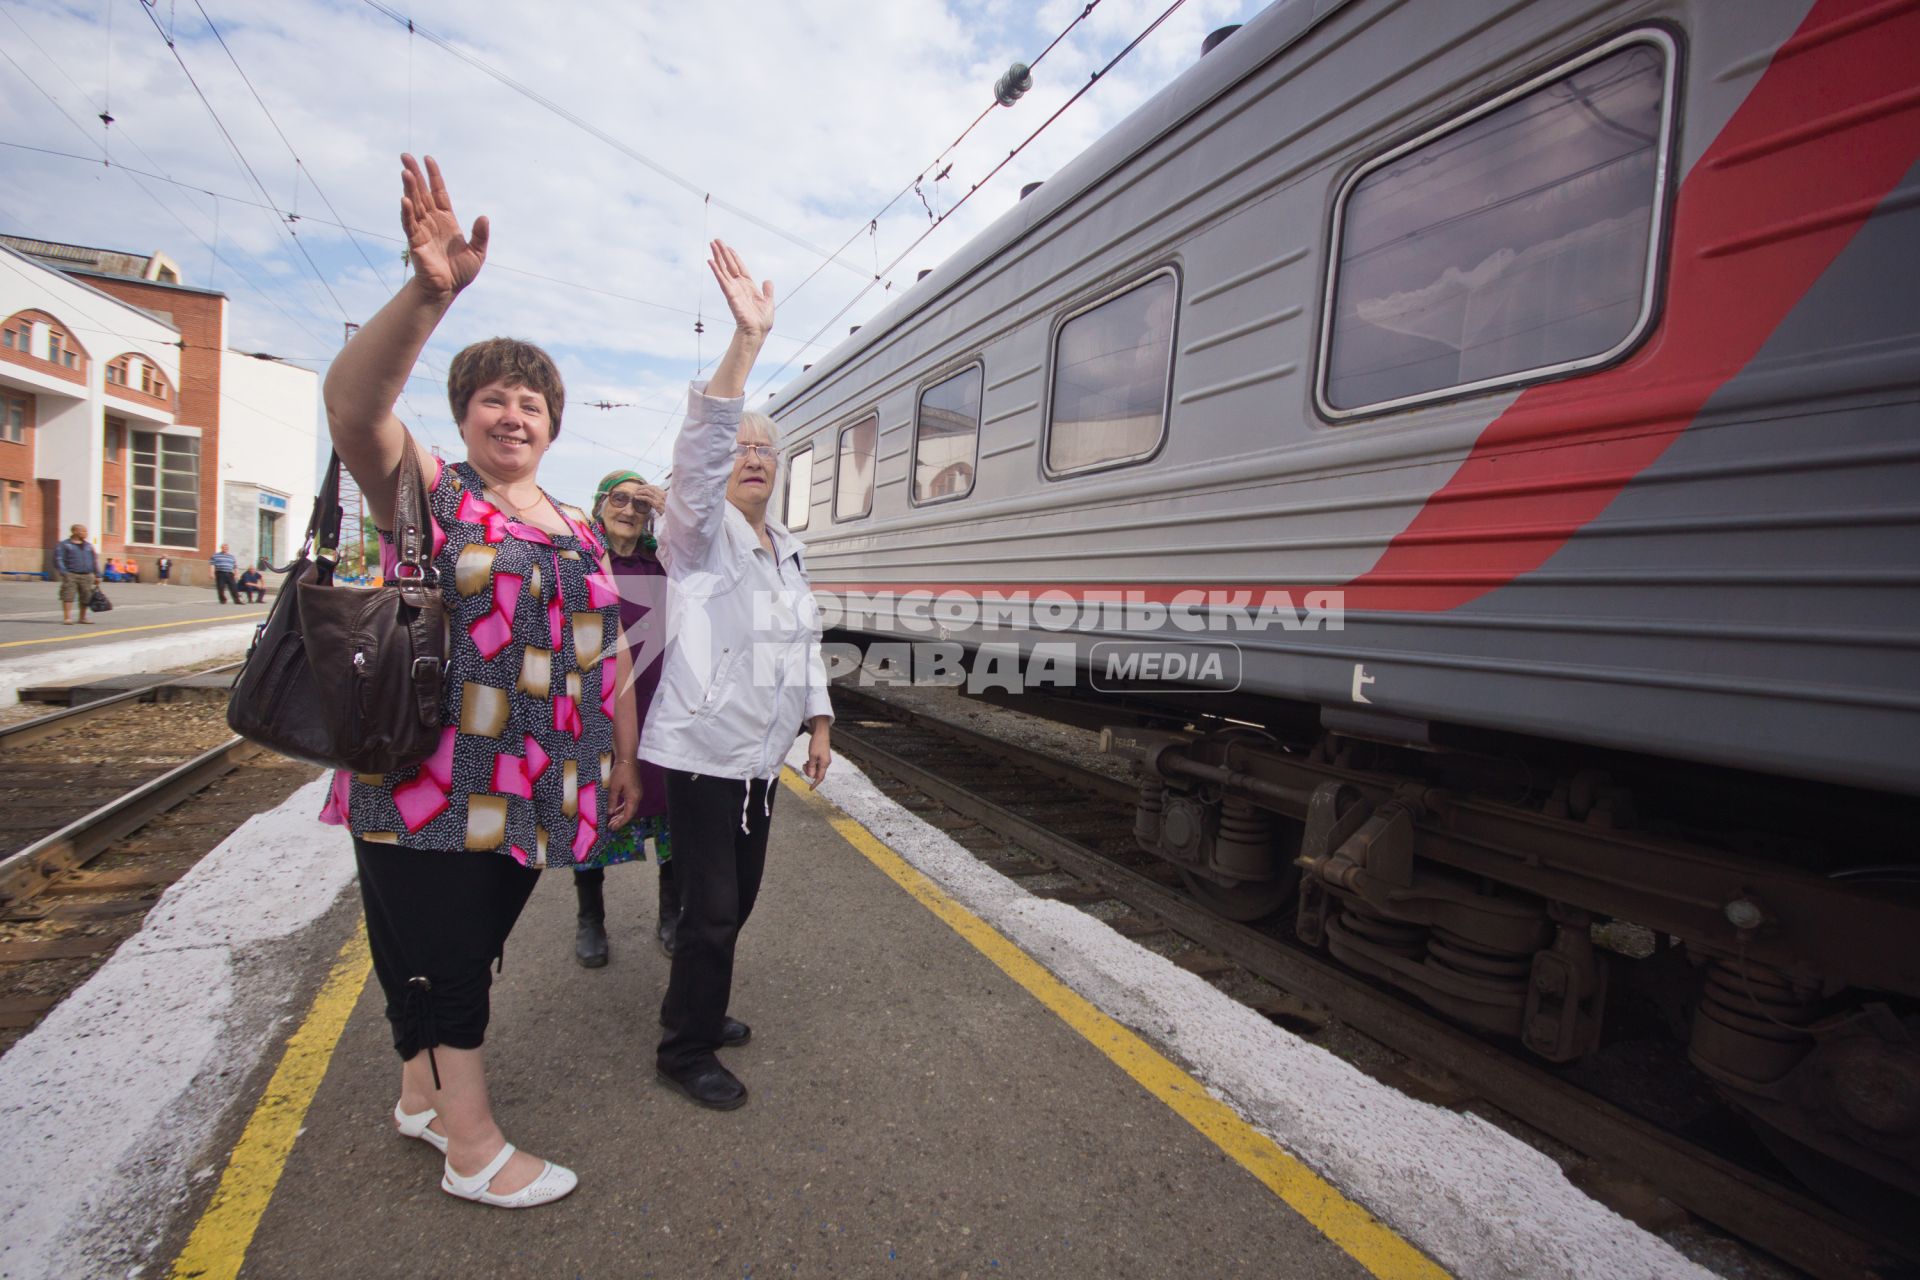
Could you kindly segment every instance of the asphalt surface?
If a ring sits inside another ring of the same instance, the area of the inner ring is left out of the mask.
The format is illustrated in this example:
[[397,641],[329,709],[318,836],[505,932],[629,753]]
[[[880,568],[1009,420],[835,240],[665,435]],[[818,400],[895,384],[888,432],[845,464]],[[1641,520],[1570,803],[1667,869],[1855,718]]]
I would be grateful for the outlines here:
[[494,1107],[510,1140],[576,1169],[582,1184],[565,1202],[515,1213],[460,1202],[439,1190],[440,1157],[390,1130],[399,1074],[377,984],[368,979],[245,1260],[242,1277],[491,1276],[622,1277],[766,1276],[1323,1277],[1365,1275],[1358,1265],[845,843],[818,812],[781,794],[761,902],[742,939],[732,1013],[753,1025],[753,1043],[724,1053],[753,1096],[738,1112],[706,1112],[653,1080],[652,1056],[668,963],[651,942],[657,876],[652,866],[617,866],[607,877],[612,964],[589,972],[572,960],[574,898],[567,871],[548,871],[513,936],[496,986],[488,1052]]
[[211,588],[145,583],[101,583],[114,607],[108,614],[89,614],[90,625],[62,624],[57,582],[8,580],[0,583],[0,658],[13,658],[146,638],[188,633],[197,628],[227,624],[264,617],[272,598],[265,605],[220,603]]

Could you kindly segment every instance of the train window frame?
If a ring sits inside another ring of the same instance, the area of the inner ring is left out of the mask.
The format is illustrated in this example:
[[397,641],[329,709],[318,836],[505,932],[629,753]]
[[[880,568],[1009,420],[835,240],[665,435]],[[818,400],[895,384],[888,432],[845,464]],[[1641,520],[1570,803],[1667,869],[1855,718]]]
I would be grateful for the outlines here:
[[[1649,337],[1659,316],[1664,263],[1671,232],[1681,53],[1676,37],[1663,27],[1642,27],[1614,36],[1492,96],[1360,164],[1339,186],[1332,205],[1313,388],[1314,410],[1326,421],[1342,424],[1407,408],[1557,380],[1617,363]],[[1331,403],[1329,387],[1342,249],[1349,199],[1371,174],[1587,67],[1636,44],[1651,46],[1661,57],[1661,109],[1649,204],[1651,215],[1636,318],[1619,340],[1602,352],[1380,401],[1344,407]]]
[[[1174,373],[1179,340],[1183,277],[1177,265],[1167,262],[1056,316],[1049,338],[1044,412],[1038,459],[1042,474],[1049,482],[1145,464],[1155,459],[1164,448],[1170,434]],[[1139,453],[1075,468],[1054,468],[1050,462],[1056,404],[1060,337],[1071,322],[1163,277],[1172,279],[1174,288],[1173,314],[1169,334],[1160,429],[1151,448]]]
[[[784,496],[783,525],[790,531],[801,531],[809,528],[812,508],[813,463],[814,443],[810,438],[807,443],[792,450],[785,459],[785,472],[786,484]],[[803,487],[805,501],[801,508],[802,518],[798,524],[792,522],[794,487],[796,479],[800,474],[799,462],[803,455],[806,459],[806,479]]]
[[[874,407],[856,415],[835,430],[834,437],[835,442],[832,498],[830,502],[830,520],[832,524],[850,523],[868,518],[872,515],[877,488],[877,475],[880,429],[878,408]],[[842,476],[842,460],[847,434],[871,422],[874,433],[874,462],[868,478],[864,509],[856,513],[843,516],[840,511],[840,488]]]
[[[909,505],[916,508],[936,506],[961,500],[971,495],[977,485],[980,439],[985,417],[984,408],[986,390],[984,357],[976,355],[963,363],[923,380],[915,390],[912,438],[908,455],[907,493]],[[981,402],[973,434],[972,472],[966,489],[956,493],[925,499],[918,499],[916,482],[922,417],[926,395],[956,378],[961,377],[971,371],[978,371],[981,378]]]

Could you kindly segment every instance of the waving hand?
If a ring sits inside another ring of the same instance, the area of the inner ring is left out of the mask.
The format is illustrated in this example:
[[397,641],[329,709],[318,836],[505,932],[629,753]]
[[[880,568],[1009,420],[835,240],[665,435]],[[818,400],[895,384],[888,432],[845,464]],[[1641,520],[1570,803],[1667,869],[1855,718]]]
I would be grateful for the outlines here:
[[402,225],[408,240],[410,261],[420,285],[435,297],[449,300],[477,277],[486,257],[490,224],[484,215],[476,218],[469,235],[463,235],[438,165],[431,156],[425,158],[425,173],[411,155],[403,155]]
[[710,267],[721,289],[739,330],[761,338],[771,331],[775,314],[774,289],[771,281],[765,281],[757,288],[736,251],[721,241],[715,239],[711,244]]

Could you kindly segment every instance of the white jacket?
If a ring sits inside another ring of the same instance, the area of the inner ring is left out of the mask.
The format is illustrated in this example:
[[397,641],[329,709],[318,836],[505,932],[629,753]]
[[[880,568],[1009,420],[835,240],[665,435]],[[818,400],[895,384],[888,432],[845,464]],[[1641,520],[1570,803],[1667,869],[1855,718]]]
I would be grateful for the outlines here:
[[820,647],[819,613],[801,561],[802,543],[771,517],[765,527],[779,555],[770,558],[746,519],[725,497],[744,398],[716,399],[704,395],[705,382],[694,382],[690,391],[688,416],[676,440],[660,555],[667,574],[667,650],[659,686],[645,720],[640,757],[669,769],[735,779],[774,778],[796,735],[816,716],[832,717]]

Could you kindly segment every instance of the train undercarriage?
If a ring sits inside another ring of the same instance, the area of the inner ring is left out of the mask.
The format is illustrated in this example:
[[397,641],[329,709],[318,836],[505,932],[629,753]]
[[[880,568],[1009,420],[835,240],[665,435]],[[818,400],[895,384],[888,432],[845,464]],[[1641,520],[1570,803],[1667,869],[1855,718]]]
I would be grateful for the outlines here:
[[1654,993],[1690,1062],[1789,1168],[1843,1209],[1883,1220],[1904,1218],[1920,1188],[1920,873],[1909,851],[1920,807],[1909,800],[1577,747],[1406,722],[1351,723],[1278,702],[1259,725],[1181,713],[1176,700],[1098,701],[1030,694],[1008,705],[1101,730],[1103,750],[1131,762],[1139,782],[1134,831],[1140,847],[1172,863],[1198,899],[1232,919],[1290,918],[1296,939],[1474,1029],[1513,1040],[1548,1063],[1575,1063],[1600,1047],[1613,986]]

